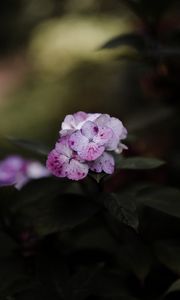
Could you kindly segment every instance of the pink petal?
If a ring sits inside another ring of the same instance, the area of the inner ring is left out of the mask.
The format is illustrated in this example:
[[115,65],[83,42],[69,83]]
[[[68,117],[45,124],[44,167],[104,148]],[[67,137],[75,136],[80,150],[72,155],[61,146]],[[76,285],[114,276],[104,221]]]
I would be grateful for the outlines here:
[[16,183],[16,177],[18,173],[20,173],[24,174],[26,167],[27,164],[25,160],[18,156],[9,156],[0,162],[0,186],[8,185],[12,185]]
[[70,135],[76,130],[72,129],[67,129],[65,130],[61,130],[59,131],[60,137],[64,137],[65,136]]
[[5,170],[0,169],[0,186],[7,185],[11,185],[15,183],[15,181],[16,181],[14,172],[8,172]]
[[112,117],[111,117],[107,114],[102,114],[101,116],[97,118],[96,122],[98,125],[99,126],[105,126],[110,128],[113,132],[113,134],[111,138],[106,145],[106,149],[110,151],[115,150],[116,150],[121,139],[122,139],[126,138],[127,134],[127,131],[120,120],[116,118]]
[[75,151],[79,152],[86,148],[89,142],[88,138],[83,135],[82,134],[79,130],[75,132],[70,136],[69,141],[69,147]]
[[86,121],[82,127],[81,131],[82,135],[83,135],[89,139],[93,139],[93,137],[97,135],[99,130],[97,125],[94,122],[88,121],[87,122]]
[[0,168],[1,166],[3,167],[10,170],[17,171],[23,168],[26,163],[26,161],[20,157],[18,156],[9,156],[0,163]]
[[72,115],[67,115],[62,123],[61,130],[60,129],[60,134],[63,135],[69,130],[78,130],[82,128],[83,124],[87,121],[93,121],[97,119],[100,115],[99,113],[88,113],[88,114],[84,112],[80,111]]
[[87,164],[80,163],[80,162],[74,159],[72,159],[69,164],[67,170],[67,176],[69,179],[76,180],[80,180],[87,176],[89,167],[88,166]]
[[76,113],[72,116],[74,116],[75,124],[77,125],[82,122],[86,120],[88,118],[88,114],[84,112],[80,111]]
[[126,128],[124,126],[123,128],[120,139],[126,139],[128,132]]
[[117,154],[121,154],[123,150],[127,150],[129,148],[127,146],[122,143],[121,142],[115,150],[115,151]]
[[66,130],[73,129],[75,124],[73,115],[67,115],[62,123],[62,127],[61,125],[62,130]]
[[88,113],[88,116],[87,121],[92,121],[93,122],[102,114],[98,113]]
[[64,155],[59,154],[55,149],[49,153],[48,158],[46,164],[47,167],[49,171],[51,171],[52,174],[58,177],[65,177],[66,175],[66,171],[67,165],[69,161],[69,159]]
[[45,166],[43,166],[40,162],[34,161],[30,162],[29,163],[27,166],[27,170],[26,171],[27,177],[32,179],[36,179],[44,177],[46,177],[50,176],[50,173]]
[[84,112],[80,111],[72,115],[67,115],[62,123],[62,127],[61,128],[60,134],[63,134],[64,130],[76,130],[81,128],[83,124],[86,120],[88,118],[88,114]]
[[113,134],[112,130],[110,128],[106,127],[99,127],[99,130],[97,136],[96,135],[93,139],[93,142],[97,143],[99,145],[104,145],[112,138]]
[[106,145],[106,150],[110,151],[118,149],[117,148],[120,140],[113,132],[113,135],[111,139],[110,139]]
[[103,171],[108,174],[112,174],[114,172],[114,168],[115,164],[113,156],[109,154],[106,152],[104,152],[98,159],[91,163],[89,163],[90,170],[91,170],[95,172],[99,173]]
[[69,146],[69,135],[68,135],[61,137],[58,141],[55,146],[55,150],[60,154],[64,155],[70,158],[72,154],[72,151]]
[[111,118],[108,114],[101,114],[96,120],[95,122],[97,125],[102,127],[107,126],[107,125]]
[[95,160],[104,152],[105,148],[104,146],[100,146],[94,143],[95,142],[90,142],[87,146],[83,148],[79,151],[78,152],[79,156],[83,159],[89,161],[93,161]]
[[15,186],[15,188],[19,190],[25,185],[29,182],[30,179],[24,174],[20,173],[21,174],[17,174]]

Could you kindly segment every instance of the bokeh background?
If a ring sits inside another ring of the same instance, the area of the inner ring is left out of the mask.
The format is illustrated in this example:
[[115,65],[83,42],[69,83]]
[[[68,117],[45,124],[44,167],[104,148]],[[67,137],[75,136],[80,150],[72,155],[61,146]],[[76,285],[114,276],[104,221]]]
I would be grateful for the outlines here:
[[179,79],[180,54],[179,49],[180,23],[179,19],[180,9],[179,1],[111,0],[30,0],[2,0],[0,6],[0,125],[1,155],[13,150],[5,138],[11,137],[38,141],[52,146],[57,137],[60,125],[65,115],[81,110],[92,112],[103,112],[111,114],[122,119],[129,132],[129,139],[136,140],[133,144],[133,152],[145,155],[153,155],[169,159],[170,154],[178,143],[175,139],[178,129]]
[[[0,300],[34,300],[38,299],[93,300],[136,300],[179,299],[180,283],[180,194],[179,190],[180,166],[180,143],[179,139],[180,121],[179,115],[180,57],[180,0],[167,0],[0,0],[0,160],[12,153],[22,154],[26,157],[38,158],[45,162],[46,158],[33,153],[33,145],[52,149],[57,138],[61,123],[65,115],[79,111],[108,113],[121,119],[129,133],[126,142],[128,146],[125,156],[132,158],[136,156],[154,157],[165,161],[165,165],[152,171],[151,164],[145,169],[140,158],[140,169],[134,163],[133,168],[120,169],[108,180],[102,182],[101,187],[104,192],[101,198],[95,181],[91,178],[81,182],[61,181],[55,177],[33,181],[19,192],[10,187],[0,188]],[[96,197],[104,203],[101,212],[91,200]],[[138,232],[134,223],[138,222]]]

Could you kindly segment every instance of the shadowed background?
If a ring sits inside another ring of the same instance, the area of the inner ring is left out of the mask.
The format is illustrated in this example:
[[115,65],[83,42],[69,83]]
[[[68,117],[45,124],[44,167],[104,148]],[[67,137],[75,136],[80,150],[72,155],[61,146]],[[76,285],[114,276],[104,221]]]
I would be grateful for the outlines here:
[[[10,136],[28,139],[34,139],[51,144],[55,142],[61,122],[66,114],[81,110],[95,112],[104,112],[109,113],[122,119],[131,134],[135,134],[136,138],[143,134],[142,151],[163,155],[164,150],[155,148],[156,140],[162,139],[166,149],[167,143],[166,138],[169,131],[170,137],[174,121],[174,107],[177,103],[178,91],[178,81],[177,77],[179,58],[178,48],[179,6],[176,0],[169,5],[169,1],[147,4],[143,1],[70,0],[62,1],[53,0],[39,1],[9,1],[1,1],[1,18],[0,41],[1,45],[0,74],[0,137]],[[155,144],[152,150],[151,143]]]

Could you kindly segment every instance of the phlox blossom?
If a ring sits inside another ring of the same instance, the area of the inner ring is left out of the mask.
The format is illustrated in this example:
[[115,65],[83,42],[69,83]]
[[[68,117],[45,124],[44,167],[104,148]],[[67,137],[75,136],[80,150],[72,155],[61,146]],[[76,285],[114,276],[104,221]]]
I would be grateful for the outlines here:
[[58,177],[66,177],[73,180],[80,180],[87,176],[88,172],[92,171],[97,173],[104,172],[108,174],[113,174],[115,167],[113,153],[119,153],[128,148],[121,141],[127,137],[127,130],[119,119],[112,117],[107,114],[93,113],[86,113],[81,111],[71,115],[67,115],[62,123],[60,131],[60,136],[53,150],[49,153],[47,161],[47,167],[51,173]]

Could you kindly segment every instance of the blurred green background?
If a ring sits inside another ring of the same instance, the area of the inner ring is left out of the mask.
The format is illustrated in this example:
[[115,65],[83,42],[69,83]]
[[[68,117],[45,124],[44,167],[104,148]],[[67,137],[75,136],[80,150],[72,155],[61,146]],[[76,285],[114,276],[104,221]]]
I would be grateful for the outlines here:
[[[172,147],[172,134],[177,114],[179,55],[177,47],[179,42],[179,1],[148,1],[139,0],[135,1],[105,0],[33,0],[29,1],[25,0],[2,0],[0,6],[0,55],[0,130],[2,155],[7,151],[8,145],[5,140],[6,136],[34,140],[52,145],[57,137],[61,122],[66,114],[82,110],[90,112],[106,112],[122,119],[129,131],[131,137],[135,136],[137,140],[135,152],[141,153],[168,156],[168,149]],[[157,146],[157,142],[161,141],[161,147]]]

